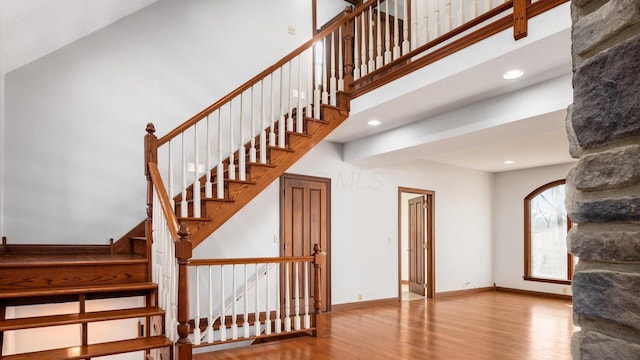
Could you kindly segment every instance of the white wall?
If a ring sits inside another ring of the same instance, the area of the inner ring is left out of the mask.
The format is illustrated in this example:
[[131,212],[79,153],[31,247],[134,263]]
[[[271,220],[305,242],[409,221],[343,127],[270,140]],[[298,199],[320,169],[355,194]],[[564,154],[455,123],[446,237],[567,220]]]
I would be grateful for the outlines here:
[[552,181],[566,178],[567,173],[575,164],[571,163],[500,173],[496,174],[495,181],[494,216],[495,240],[495,254],[494,275],[496,286],[560,294],[571,294],[570,286],[523,280],[524,272],[524,199],[530,192],[543,185]]
[[[154,122],[161,136],[281,58],[311,37],[311,1],[288,0],[264,1],[164,0],[151,5],[107,27],[6,75],[5,82],[6,127],[5,170],[4,234],[13,243],[106,243],[110,237],[117,238],[145,218],[145,180],[143,170],[143,139],[146,122]],[[288,24],[296,27],[295,37],[287,33]]]
[[[360,294],[363,301],[398,297],[398,224],[397,193],[400,186],[435,190],[435,211],[436,292],[462,289],[467,281],[472,286],[482,287],[493,285],[492,268],[493,255],[492,240],[492,220],[493,174],[435,163],[419,162],[387,168],[366,168],[346,163],[341,160],[342,145],[324,141],[292,167],[288,173],[325,177],[332,179],[331,220],[332,304],[357,302]],[[195,249],[194,258],[215,258],[243,256],[277,256],[279,247],[273,241],[274,235],[279,233],[279,189],[277,183],[269,187],[251,205],[244,208],[229,222],[212,235],[213,239],[204,242]]]
[[318,30],[338,14],[343,12],[350,3],[343,0],[321,0],[317,2],[316,23]]

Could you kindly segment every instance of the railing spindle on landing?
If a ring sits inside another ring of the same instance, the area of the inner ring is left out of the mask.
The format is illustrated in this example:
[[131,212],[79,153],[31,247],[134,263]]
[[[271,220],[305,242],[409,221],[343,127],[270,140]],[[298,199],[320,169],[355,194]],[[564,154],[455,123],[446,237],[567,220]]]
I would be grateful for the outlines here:
[[[315,311],[310,308],[311,299],[319,303],[321,299],[309,290],[309,283],[318,283],[320,274],[316,271],[309,271],[326,255],[318,250],[313,256],[297,257],[226,259],[205,259],[191,260],[189,265],[198,284],[190,295],[196,298],[194,313],[190,316],[194,319],[193,344],[198,347],[222,344],[226,342],[272,336],[278,334],[298,332],[316,333],[319,310]],[[199,275],[206,271],[210,275],[205,278]],[[284,316],[281,317],[281,303],[284,307]],[[208,306],[200,306],[204,302],[208,302]],[[280,325],[284,321],[284,333]],[[281,279],[273,283],[272,278]],[[230,299],[224,296],[232,293]],[[242,334],[237,330],[242,326]],[[204,313],[203,309],[208,309],[208,313]],[[284,294],[284,298],[280,298],[280,294]],[[213,294],[220,294],[219,298]],[[200,326],[206,328],[201,331]]]

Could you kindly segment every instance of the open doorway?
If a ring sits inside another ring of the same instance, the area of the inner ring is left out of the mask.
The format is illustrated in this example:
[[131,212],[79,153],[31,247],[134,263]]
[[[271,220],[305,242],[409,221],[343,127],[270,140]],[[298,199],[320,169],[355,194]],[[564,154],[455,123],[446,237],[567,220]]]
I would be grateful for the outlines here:
[[399,298],[403,300],[419,299],[424,297],[433,298],[435,289],[435,233],[434,229],[435,197],[435,191],[419,189],[399,187],[398,194],[398,229],[399,283],[398,290]]

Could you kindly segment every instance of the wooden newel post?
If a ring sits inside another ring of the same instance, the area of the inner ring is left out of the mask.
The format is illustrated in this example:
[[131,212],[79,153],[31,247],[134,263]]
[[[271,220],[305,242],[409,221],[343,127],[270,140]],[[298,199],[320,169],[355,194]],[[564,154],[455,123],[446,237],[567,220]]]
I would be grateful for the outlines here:
[[178,360],[190,360],[192,357],[192,345],[188,337],[190,331],[189,318],[189,297],[188,274],[188,267],[192,253],[192,244],[189,238],[190,233],[186,224],[181,224],[178,233],[180,237],[175,244],[175,250],[178,266],[178,305],[177,317],[178,323],[177,330],[179,338],[176,344],[176,356]]
[[[153,185],[148,165],[151,162],[157,163],[157,138],[155,135],[155,128],[152,123],[148,123],[146,127],[146,133],[144,140],[144,171],[147,182],[147,186],[146,207],[147,217],[145,221],[146,256],[149,264],[151,264],[152,256],[152,246],[153,240],[152,236],[153,230],[152,220],[153,212]],[[152,266],[148,266],[147,277],[150,282],[152,278]]]
[[344,12],[346,20],[342,26],[344,57],[344,87],[346,92],[350,92],[353,81],[354,59],[354,52],[353,43],[355,27],[355,22],[353,17],[349,17],[349,15],[352,11],[348,5]]
[[323,325],[322,302],[323,300],[321,294],[322,285],[321,284],[321,267],[325,264],[326,260],[326,252],[321,250],[319,245],[315,243],[314,248],[314,254],[313,252],[314,259],[313,263],[314,267],[314,308],[315,336],[322,336],[323,332]]

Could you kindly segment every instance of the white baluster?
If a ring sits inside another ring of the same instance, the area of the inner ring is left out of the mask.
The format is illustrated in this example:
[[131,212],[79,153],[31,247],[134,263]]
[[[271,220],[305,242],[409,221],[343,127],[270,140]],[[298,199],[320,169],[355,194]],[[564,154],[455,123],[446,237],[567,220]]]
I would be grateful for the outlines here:
[[359,31],[358,33],[359,28],[358,21],[359,17],[355,15],[354,22],[354,60],[353,77],[354,81],[360,79],[360,51],[359,42],[360,42],[359,35]]
[[226,315],[225,292],[224,270],[224,266],[220,266],[220,278],[221,276],[220,285],[220,315],[220,325],[219,329],[220,335],[220,341],[226,341]]
[[300,296],[299,287],[299,262],[295,262],[294,273],[294,309],[295,313],[294,320],[294,330],[301,330],[301,320],[299,315],[300,313],[300,305],[299,300]]
[[265,277],[266,276],[266,298],[265,321],[265,334],[267,335],[271,334],[271,321],[270,317],[271,301],[270,302],[271,295],[270,282],[269,278],[270,264],[267,264]]
[[238,173],[240,181],[246,181],[246,151],[244,139],[244,103],[243,99],[244,95],[244,91],[240,96],[240,143],[238,159],[239,161]]
[[429,40],[429,18],[428,1],[430,0],[424,0],[423,3],[424,4],[423,11],[424,11],[423,20],[424,24],[423,29],[423,33],[424,43],[426,44]]
[[201,192],[199,172],[198,138],[197,123],[194,126],[194,181],[192,189],[193,195],[193,215],[196,219],[201,217],[201,202],[200,198]]
[[373,8],[369,7],[369,42],[368,46],[369,54],[368,71],[373,72],[376,68],[374,49],[374,37],[373,29],[374,27]]
[[171,206],[174,211],[175,211],[174,189],[173,158],[172,143],[171,139],[168,143],[168,194]]
[[376,62],[376,69],[377,69],[383,66],[384,62],[382,54],[382,45],[381,28],[382,26],[380,14],[380,0],[377,0],[376,15],[376,47],[377,51]]
[[390,27],[389,20],[389,0],[386,0],[385,3],[385,42],[384,63],[387,64],[391,61],[392,57],[391,48]]
[[307,100],[306,107],[306,111],[305,115],[308,117],[313,117],[314,94],[313,91],[314,87],[313,82],[313,75],[314,71],[313,64],[313,46],[307,50],[307,83],[306,90],[307,88],[306,95]]
[[[393,55],[393,59],[395,60],[400,57],[401,54],[399,42],[399,31],[400,31],[399,27],[398,6],[398,1],[400,0],[394,0],[394,40]],[[406,18],[405,21],[407,20]]]
[[[280,302],[281,296],[280,298],[281,291],[280,287],[281,283],[279,280],[277,283],[276,281],[276,302],[275,323],[274,325],[275,329],[275,333],[281,333],[282,329],[281,310],[281,300]],[[277,268],[281,270],[281,267]],[[279,270],[277,274],[280,274]]]
[[446,12],[446,20],[445,24],[446,28],[446,32],[450,31],[453,29],[452,10],[451,0],[445,0]]
[[[412,24],[411,33],[411,37],[412,51],[419,47],[421,43],[419,40],[419,22],[420,16],[418,15],[419,11],[417,4],[417,0],[411,0],[411,18]],[[439,0],[434,0],[437,1]]]
[[302,79],[302,54],[297,56],[298,70],[298,86],[297,93],[298,99],[297,103],[296,120],[296,132],[301,133],[303,132],[303,93],[302,88],[303,90]]
[[249,330],[250,330],[248,319],[248,314],[249,296],[248,291],[249,289],[247,271],[247,264],[244,264],[243,269],[244,267],[244,285],[242,295],[243,293],[243,304],[244,302],[243,311],[244,309],[243,318],[243,329],[244,337],[247,338],[250,336]]
[[492,9],[492,1],[490,0],[485,0],[484,3],[484,12],[487,12]]
[[294,89],[293,88],[292,74],[293,68],[293,59],[289,61],[289,74],[287,104],[288,117],[287,118],[287,131],[292,132],[294,129],[292,109],[293,107],[292,101],[293,93]]
[[309,302],[309,262],[304,262],[304,328],[306,329],[310,328]]
[[212,190],[211,173],[212,168],[211,157],[211,129],[210,118],[207,114],[206,129],[206,167],[205,171],[206,176],[205,181],[205,198],[212,198],[213,188]]
[[224,199],[224,175],[222,149],[222,120],[221,113],[222,113],[221,109],[218,109],[218,154],[217,177],[217,199]]
[[252,163],[256,163],[257,159],[255,139],[256,131],[255,133],[254,104],[255,104],[254,99],[254,89],[255,85],[251,87],[251,114],[250,118],[251,122],[250,131],[251,131],[250,138],[250,142],[249,161]]
[[195,316],[193,333],[194,341],[194,345],[199,345],[201,341],[200,318],[200,291],[199,272],[199,268],[197,265],[195,268],[196,274],[195,285],[196,307],[195,312],[196,310],[196,316]]
[[284,328],[286,332],[291,331],[291,327],[290,308],[291,307],[290,300],[290,282],[291,280],[289,274],[289,265],[288,261],[285,265],[285,320]]
[[[321,91],[320,89],[321,85],[323,62],[325,61],[319,61],[320,67],[319,65],[320,72],[319,76],[315,79],[315,83],[313,91],[313,116],[316,120],[320,118],[321,104]],[[316,43],[316,50],[319,55],[316,59],[323,59],[324,53],[324,49],[320,49],[320,43]]]
[[[361,76],[367,75],[367,57],[366,40],[367,28],[366,24],[368,20],[367,14],[367,10],[364,10],[362,14],[361,21],[361,50],[360,48],[361,54]],[[356,47],[356,53],[358,50]]]
[[326,38],[327,37],[323,38],[323,69],[322,73],[323,77],[322,84],[322,103],[324,104],[328,104],[329,102],[328,87],[327,83],[328,73],[328,65],[326,60],[327,58],[327,49]]
[[264,78],[261,82],[261,100],[260,98],[261,106],[260,105],[261,113],[261,121],[260,125],[261,127],[260,136],[260,163],[266,164],[266,120],[265,109],[264,86]]
[[233,271],[232,280],[232,285],[233,287],[232,292],[233,296],[232,301],[232,322],[231,326],[232,334],[232,339],[235,340],[238,338],[237,314],[237,291],[236,270],[236,266],[235,263],[232,267]]
[[[465,19],[464,12],[464,6],[465,2],[463,1],[459,1],[458,4],[458,23],[456,24],[460,25],[464,24],[464,17]],[[471,2],[473,2],[472,0]]]
[[259,336],[261,333],[260,312],[259,311],[259,276],[258,265],[256,262],[255,267],[255,311],[254,330],[255,336]]
[[208,296],[209,306],[209,310],[207,322],[207,331],[206,338],[207,343],[212,343],[214,339],[213,324],[214,320],[213,319],[213,304],[214,300],[213,291],[213,267],[208,265],[209,275],[208,279],[209,281],[209,286],[208,288],[209,292]]
[[234,143],[234,138],[233,134],[234,124],[234,120],[232,107],[233,99],[229,103],[229,154],[228,177],[229,180],[236,180],[235,163],[235,159],[234,152],[235,154]]
[[436,2],[435,0],[434,11],[434,21],[435,19],[434,28],[434,32],[433,37],[435,38],[439,37],[441,33],[440,30],[440,9],[439,0],[437,0]]
[[338,73],[337,90],[340,91],[344,91],[344,76],[343,53],[343,46],[342,27],[338,28]]
[[284,100],[285,96],[284,75],[284,64],[280,69],[280,116],[278,124],[278,146],[281,148],[285,148],[285,121]]
[[337,102],[336,100],[337,86],[335,58],[336,51],[335,46],[335,31],[331,33],[331,39],[330,62],[330,69],[329,90],[329,102],[331,106],[336,106]]
[[186,159],[185,140],[185,136],[183,131],[181,135],[182,145],[182,183],[181,204],[181,208],[180,217],[188,217],[188,204],[186,199],[187,197],[187,166]]
[[478,16],[478,0],[471,0],[470,7],[470,18],[472,19]]
[[276,118],[274,108],[274,103],[275,99],[274,94],[274,75],[272,72],[270,75],[270,116],[271,122],[269,136],[269,145],[274,147],[277,145],[276,142],[275,124]]
[[[404,0],[405,2],[403,7],[404,11],[403,31],[403,35],[402,54],[404,55],[408,53],[411,49],[411,44],[409,40],[410,37],[409,32],[409,24],[411,20],[409,17],[409,13],[407,3],[408,0]],[[413,1],[411,4],[411,8],[413,9]]]

